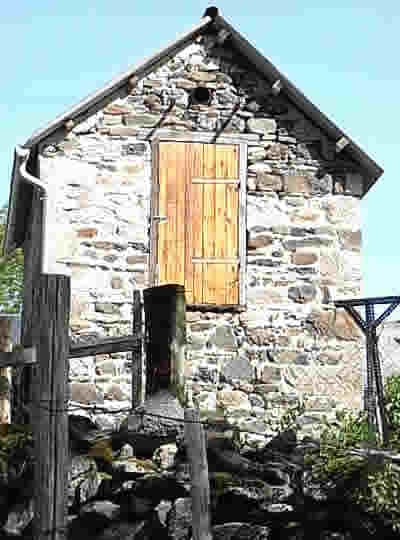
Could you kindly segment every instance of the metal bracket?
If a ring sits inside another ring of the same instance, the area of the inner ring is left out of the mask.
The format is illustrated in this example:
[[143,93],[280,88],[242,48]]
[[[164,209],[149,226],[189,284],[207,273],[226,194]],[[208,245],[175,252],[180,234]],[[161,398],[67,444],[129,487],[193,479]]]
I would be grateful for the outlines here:
[[155,215],[157,216],[153,216],[152,220],[157,222],[160,223],[167,222],[168,219],[167,216],[163,216]]

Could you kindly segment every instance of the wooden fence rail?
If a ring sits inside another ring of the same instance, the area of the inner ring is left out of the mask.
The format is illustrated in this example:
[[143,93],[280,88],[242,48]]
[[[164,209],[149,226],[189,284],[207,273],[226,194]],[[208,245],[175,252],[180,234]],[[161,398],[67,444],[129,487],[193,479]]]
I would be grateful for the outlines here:
[[71,344],[69,348],[69,358],[76,358],[102,354],[108,354],[122,352],[130,352],[140,343],[141,339],[134,335],[130,335],[121,337],[109,338],[99,340],[93,344]]

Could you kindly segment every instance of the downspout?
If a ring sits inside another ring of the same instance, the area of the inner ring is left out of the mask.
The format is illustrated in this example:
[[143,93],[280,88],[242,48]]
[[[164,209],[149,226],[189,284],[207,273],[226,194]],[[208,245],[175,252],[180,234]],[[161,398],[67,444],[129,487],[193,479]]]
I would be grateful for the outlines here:
[[22,162],[19,168],[19,173],[22,179],[41,191],[41,201],[43,201],[42,210],[41,237],[41,273],[46,274],[54,274],[58,273],[65,274],[65,266],[60,273],[59,265],[52,261],[49,248],[50,244],[51,234],[49,226],[49,217],[54,216],[55,204],[54,198],[51,194],[51,186],[47,183],[45,183],[38,178],[34,176],[27,170],[27,166],[30,150],[17,146],[16,153]]

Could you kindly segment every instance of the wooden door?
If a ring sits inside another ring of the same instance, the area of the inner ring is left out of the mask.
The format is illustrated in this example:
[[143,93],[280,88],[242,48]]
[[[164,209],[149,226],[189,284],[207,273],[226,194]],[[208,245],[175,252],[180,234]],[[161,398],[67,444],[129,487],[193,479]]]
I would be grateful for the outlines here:
[[172,142],[160,142],[158,153],[158,187],[154,190],[153,211],[153,228],[156,232],[153,247],[157,269],[157,276],[155,280],[157,284],[175,283],[185,285],[187,304],[235,305],[239,303],[239,145]]

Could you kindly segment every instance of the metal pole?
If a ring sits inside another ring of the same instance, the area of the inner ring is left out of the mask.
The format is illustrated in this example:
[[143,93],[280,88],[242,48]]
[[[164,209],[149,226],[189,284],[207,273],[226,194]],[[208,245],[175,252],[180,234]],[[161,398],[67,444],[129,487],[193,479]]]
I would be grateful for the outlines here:
[[374,321],[374,305],[367,303],[365,306],[365,310],[367,327],[366,331],[367,373],[367,384],[364,390],[364,397],[365,409],[367,414],[369,426],[376,428],[376,403],[374,387],[374,355],[375,339],[373,323]]
[[374,364],[374,371],[376,387],[377,397],[377,407],[378,405],[377,415],[379,419],[378,426],[381,440],[385,445],[388,441],[388,428],[386,419],[384,399],[384,395],[382,375],[379,357],[378,344],[378,340],[376,334],[376,326],[373,330],[374,338],[374,352],[373,356]]

